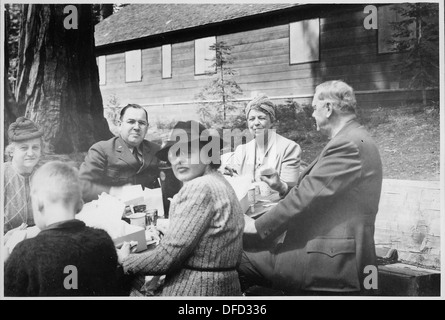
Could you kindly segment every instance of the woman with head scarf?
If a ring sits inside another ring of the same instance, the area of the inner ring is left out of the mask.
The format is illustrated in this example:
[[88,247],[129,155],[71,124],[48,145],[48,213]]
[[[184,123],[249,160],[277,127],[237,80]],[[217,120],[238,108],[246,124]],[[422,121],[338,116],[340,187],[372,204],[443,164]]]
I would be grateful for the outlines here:
[[288,189],[296,185],[299,176],[301,152],[300,146],[296,143],[276,133],[272,127],[276,119],[275,112],[275,105],[266,95],[260,94],[247,104],[245,111],[248,128],[254,139],[245,144],[238,146],[232,156],[225,165],[227,171],[231,172],[235,172],[239,175],[250,175],[253,181],[264,181],[281,194],[286,193]]
[[5,151],[11,157],[10,161],[4,163],[4,219],[4,232],[17,228],[22,228],[26,226],[34,226],[34,221],[30,197],[30,179],[33,174],[41,156],[43,144],[42,138],[43,134],[42,130],[38,128],[34,122],[24,117],[19,117],[15,122],[10,125],[8,132],[9,144]]
[[137,254],[130,254],[128,243],[124,245],[118,254],[125,273],[129,275],[166,275],[162,295],[167,296],[241,296],[240,285],[236,268],[242,253],[242,238],[244,222],[241,206],[232,187],[217,169],[220,165],[220,156],[221,140],[219,136],[213,135],[201,124],[195,121],[176,123],[167,143],[156,155],[161,161],[170,161],[175,177],[184,184],[179,192],[174,196],[170,206],[168,230],[155,249]]

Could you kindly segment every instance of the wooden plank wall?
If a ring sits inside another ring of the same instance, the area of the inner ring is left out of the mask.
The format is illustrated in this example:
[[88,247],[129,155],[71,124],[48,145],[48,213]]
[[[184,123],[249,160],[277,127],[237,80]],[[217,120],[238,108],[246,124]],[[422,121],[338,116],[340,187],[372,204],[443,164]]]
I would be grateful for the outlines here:
[[[398,72],[396,64],[401,60],[402,54],[377,54],[377,30],[366,30],[363,25],[363,21],[366,16],[363,11],[356,8],[346,10],[322,11],[320,15],[320,61],[293,65],[289,64],[289,23],[253,30],[221,35],[217,38],[234,46],[232,53],[236,62],[231,66],[239,72],[235,79],[244,91],[242,98],[248,98],[259,92],[274,96],[310,95],[319,82],[334,79],[342,79],[352,85],[356,91],[399,89]],[[124,53],[111,54],[107,56],[107,82],[101,89],[105,106],[111,95],[116,95],[122,104],[133,103],[149,105],[155,118],[173,118],[177,120],[196,118],[196,106],[188,104],[170,106],[162,104],[195,100],[195,95],[210,81],[210,76],[194,76],[194,41],[177,42],[172,45],[172,79],[161,79],[161,47],[146,48],[142,50],[142,69],[143,79],[139,82],[125,83],[125,70]],[[375,96],[371,95],[358,96],[359,102],[364,108],[402,104],[407,93],[382,93]],[[300,102],[307,102],[311,99],[304,99]],[[171,112],[165,112],[169,107]]]
[[377,247],[388,249],[392,248],[397,249],[400,259],[406,262],[419,265],[425,267],[440,269],[440,240],[441,228],[440,205],[440,181],[415,181],[384,179],[379,208],[376,221],[375,242]]

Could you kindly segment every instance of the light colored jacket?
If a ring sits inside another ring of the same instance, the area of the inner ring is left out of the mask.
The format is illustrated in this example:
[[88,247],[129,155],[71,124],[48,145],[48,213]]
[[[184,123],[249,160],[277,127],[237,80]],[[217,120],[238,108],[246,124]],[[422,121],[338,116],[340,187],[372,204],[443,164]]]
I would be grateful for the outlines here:
[[236,148],[233,156],[225,160],[226,164],[235,169],[241,175],[250,175],[254,179],[258,181],[258,172],[261,167],[267,167],[274,168],[278,173],[281,180],[287,183],[289,187],[293,187],[297,183],[300,171],[301,149],[298,144],[272,131],[269,131],[272,133],[264,157],[261,157],[255,148],[257,143],[253,140]]

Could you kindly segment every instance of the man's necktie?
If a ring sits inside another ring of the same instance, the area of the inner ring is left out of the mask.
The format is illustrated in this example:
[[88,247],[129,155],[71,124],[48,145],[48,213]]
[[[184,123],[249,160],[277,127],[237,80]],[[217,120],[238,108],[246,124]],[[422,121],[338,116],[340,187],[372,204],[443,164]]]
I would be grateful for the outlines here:
[[140,157],[139,159],[139,154],[137,149],[135,146],[133,149],[133,154],[139,165],[143,164],[142,163]]

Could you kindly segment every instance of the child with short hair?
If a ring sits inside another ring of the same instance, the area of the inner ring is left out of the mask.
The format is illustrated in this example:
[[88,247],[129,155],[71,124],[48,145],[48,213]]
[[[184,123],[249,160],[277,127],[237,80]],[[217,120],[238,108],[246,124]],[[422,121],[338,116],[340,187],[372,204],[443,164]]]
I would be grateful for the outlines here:
[[53,161],[45,164],[35,172],[31,184],[31,199],[35,224],[41,231],[36,237],[22,241],[14,249],[5,264],[4,283],[5,296],[108,296],[117,294],[118,272],[118,265],[116,249],[112,240],[106,231],[87,227],[83,221],[75,219],[75,214],[81,210],[83,204],[80,184],[77,170],[59,161]]

